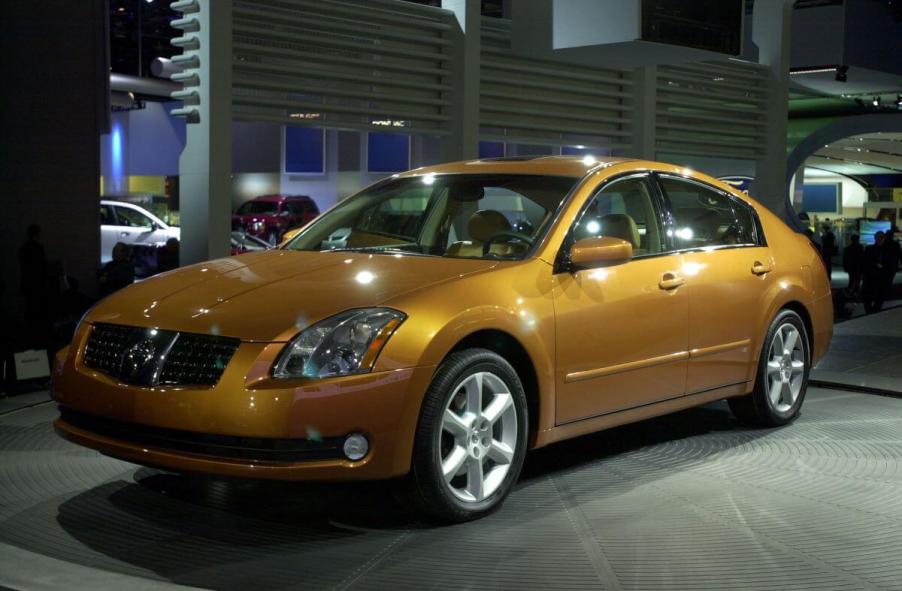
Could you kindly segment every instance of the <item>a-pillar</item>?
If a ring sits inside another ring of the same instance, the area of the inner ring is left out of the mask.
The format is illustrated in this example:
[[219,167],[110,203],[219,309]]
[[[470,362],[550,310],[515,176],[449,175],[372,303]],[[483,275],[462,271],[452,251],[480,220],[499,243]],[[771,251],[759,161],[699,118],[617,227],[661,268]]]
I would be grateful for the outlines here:
[[451,102],[449,130],[450,134],[442,139],[442,156],[445,161],[478,158],[479,126],[481,28],[481,0],[442,0],[442,7],[453,12],[458,27],[452,35],[458,37],[452,45],[454,53],[450,61],[451,73]]
[[186,145],[179,160],[181,237],[180,252],[181,265],[190,264],[228,255],[230,251],[232,148],[231,79],[232,57],[232,2],[215,0],[196,0],[178,3],[188,7],[184,15],[184,39],[197,38],[196,43],[188,41],[183,47],[184,57],[178,58],[185,69],[179,77],[184,85],[181,95],[186,97],[184,108],[180,110],[188,119]]
[[788,94],[791,42],[792,0],[756,0],[753,11],[753,40],[759,51],[759,62],[768,66],[768,90],[764,111],[766,119],[766,135],[763,141],[763,153],[756,161],[755,180],[749,192],[776,214],[791,222],[798,219],[793,213],[789,199],[789,188],[786,180],[788,105]]

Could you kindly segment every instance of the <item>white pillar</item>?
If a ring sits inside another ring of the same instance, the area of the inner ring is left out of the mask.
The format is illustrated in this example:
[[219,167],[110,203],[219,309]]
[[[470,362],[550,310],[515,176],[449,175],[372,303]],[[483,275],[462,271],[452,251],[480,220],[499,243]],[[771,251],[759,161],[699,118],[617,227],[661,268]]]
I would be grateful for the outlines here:
[[445,161],[478,158],[479,126],[481,30],[481,2],[477,0],[442,0],[442,7],[451,11],[455,14],[459,29],[452,34],[454,51],[451,62],[452,73],[451,80],[451,110],[450,135],[443,137],[442,157]]
[[232,122],[231,79],[232,55],[232,2],[217,0],[196,0],[176,3],[186,7],[183,20],[172,24],[184,29],[184,55],[173,59],[185,69],[171,78],[184,84],[183,90],[176,93],[175,97],[184,99],[186,105],[177,111],[188,119],[186,145],[179,160],[180,182],[179,188],[181,226],[180,263],[189,264],[228,255],[231,224]]
[[792,0],[756,0],[753,15],[753,40],[759,51],[759,63],[769,66],[767,99],[764,107],[766,119],[766,136],[764,140],[764,154],[757,159],[755,180],[749,192],[775,213],[787,220],[796,218],[788,208],[788,188],[786,179],[788,110],[788,92],[791,44]]

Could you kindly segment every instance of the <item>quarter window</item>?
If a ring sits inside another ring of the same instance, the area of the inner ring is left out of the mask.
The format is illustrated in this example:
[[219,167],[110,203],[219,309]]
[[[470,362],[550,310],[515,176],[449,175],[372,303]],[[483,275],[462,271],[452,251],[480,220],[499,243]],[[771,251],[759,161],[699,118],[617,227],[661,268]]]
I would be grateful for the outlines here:
[[673,242],[677,249],[685,249],[756,244],[756,235],[753,215],[746,206],[736,203],[726,194],[693,182],[662,176],[659,181],[670,204],[674,219]]
[[661,229],[649,187],[644,177],[633,177],[612,182],[604,186],[591,200],[573,229],[573,238],[577,240],[588,237],[613,237],[623,239],[632,244],[635,256],[661,253],[663,249],[661,237]]

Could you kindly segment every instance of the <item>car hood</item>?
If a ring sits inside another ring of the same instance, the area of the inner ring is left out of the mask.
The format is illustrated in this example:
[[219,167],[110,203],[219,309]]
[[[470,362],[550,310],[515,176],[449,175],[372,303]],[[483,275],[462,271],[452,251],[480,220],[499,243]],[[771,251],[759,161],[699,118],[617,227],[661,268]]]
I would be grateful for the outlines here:
[[300,329],[314,322],[350,308],[375,306],[400,295],[434,284],[493,268],[498,262],[475,259],[460,259],[343,252],[307,252],[276,250],[241,255],[190,266],[156,276],[115,293],[98,304],[87,317],[89,322],[103,322],[236,337],[248,341],[271,342],[288,340]]

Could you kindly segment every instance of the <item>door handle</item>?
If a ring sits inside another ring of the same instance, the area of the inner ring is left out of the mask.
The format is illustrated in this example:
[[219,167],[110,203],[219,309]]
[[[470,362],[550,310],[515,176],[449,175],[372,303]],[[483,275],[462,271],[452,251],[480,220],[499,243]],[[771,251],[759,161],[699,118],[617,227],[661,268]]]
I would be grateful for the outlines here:
[[751,272],[756,275],[763,275],[771,271],[773,267],[769,264],[766,264],[759,261],[755,261],[752,266]]
[[665,272],[659,282],[659,287],[664,290],[671,290],[681,286],[685,283],[685,277],[678,273],[674,272]]
[[122,231],[124,232],[120,232],[120,236],[123,237],[131,236],[129,232]]

